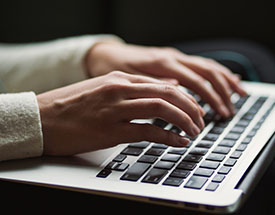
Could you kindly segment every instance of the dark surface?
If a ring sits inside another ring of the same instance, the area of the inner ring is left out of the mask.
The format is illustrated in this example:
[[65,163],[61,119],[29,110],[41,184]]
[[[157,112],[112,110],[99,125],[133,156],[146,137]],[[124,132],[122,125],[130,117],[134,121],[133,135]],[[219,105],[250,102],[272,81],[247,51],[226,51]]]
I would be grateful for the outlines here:
[[[176,208],[169,207],[131,201],[82,193],[49,188],[20,184],[9,182],[0,181],[1,199],[1,211],[8,211],[10,215],[11,213],[21,214],[25,213],[32,214],[71,214],[75,213],[80,214],[99,214],[103,212],[106,213],[106,210],[110,210],[114,214],[143,214],[147,211],[154,212],[154,214],[201,214],[203,213],[192,212]],[[235,214],[242,215],[249,215],[253,214],[270,215],[275,213],[275,208],[273,196],[275,192],[274,179],[275,181],[275,160],[264,175],[262,179],[240,211]]]
[[154,45],[158,45],[192,40],[216,38],[239,38],[253,40],[265,45],[275,50],[275,27],[274,23],[275,17],[274,8],[271,1],[240,1],[234,2],[195,0],[190,1],[174,0],[167,1],[151,0],[118,0],[114,1],[104,0],[61,0],[57,1],[47,0],[42,0],[38,1],[32,0],[25,1],[15,0],[1,1],[0,6],[0,24],[1,28],[0,41],[5,42],[23,42],[40,41],[70,36],[75,35],[101,33],[113,33],[119,35],[127,41],[132,43]]

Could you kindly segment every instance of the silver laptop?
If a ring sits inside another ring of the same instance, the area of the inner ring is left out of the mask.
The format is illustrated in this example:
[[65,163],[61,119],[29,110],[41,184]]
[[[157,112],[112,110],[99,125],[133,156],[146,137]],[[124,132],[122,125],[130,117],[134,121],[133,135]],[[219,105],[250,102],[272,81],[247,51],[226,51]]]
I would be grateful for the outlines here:
[[[203,105],[206,112],[205,121],[207,125],[198,137],[192,139],[191,143],[187,147],[181,148],[169,147],[165,145],[143,141],[136,143],[122,144],[112,148],[70,157],[45,157],[4,162],[0,163],[0,179],[71,190],[153,203],[213,213],[225,213],[237,211],[253,189],[274,157],[275,151],[275,129],[275,85],[244,82],[244,87],[249,91],[249,96],[240,98],[237,94],[232,96],[232,101],[235,105],[237,113],[233,118],[224,120],[215,115],[208,105],[198,101]],[[149,122],[165,129],[169,129],[182,135],[186,135],[179,128],[160,119],[151,119],[147,120],[136,120],[140,123]]]

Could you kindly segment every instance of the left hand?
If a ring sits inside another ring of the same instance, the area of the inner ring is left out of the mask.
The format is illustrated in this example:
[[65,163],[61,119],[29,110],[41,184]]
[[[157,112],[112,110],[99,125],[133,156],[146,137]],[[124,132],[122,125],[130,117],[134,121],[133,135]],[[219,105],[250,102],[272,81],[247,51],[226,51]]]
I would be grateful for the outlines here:
[[[227,117],[234,114],[234,108],[230,99],[233,90],[242,96],[246,95],[246,93],[240,84],[240,80],[239,76],[234,74],[227,68],[215,61],[211,59],[195,56],[187,55],[173,48],[165,48],[147,47],[123,44],[115,43],[99,43],[94,46],[86,56],[86,63],[90,77],[99,76],[108,73],[114,70],[122,70],[122,71],[134,74],[140,74],[166,80],[173,82],[178,82],[182,85],[190,89],[202,97],[205,102],[209,103],[212,108],[219,114],[224,117]],[[208,81],[211,85],[207,84]]]

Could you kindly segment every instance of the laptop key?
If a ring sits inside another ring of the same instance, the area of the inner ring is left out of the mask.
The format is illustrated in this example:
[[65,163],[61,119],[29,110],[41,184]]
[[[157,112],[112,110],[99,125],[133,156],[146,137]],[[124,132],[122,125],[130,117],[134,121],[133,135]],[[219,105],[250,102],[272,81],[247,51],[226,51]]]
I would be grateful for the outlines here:
[[136,162],[138,163],[134,163],[125,173],[120,179],[122,180],[135,181],[136,181],[149,169],[151,165],[146,163],[142,163]]
[[210,183],[206,188],[207,191],[214,191],[218,188],[219,184],[220,183],[211,182]]
[[236,141],[232,140],[224,139],[217,145],[221,146],[232,147],[235,145]]
[[114,170],[121,171],[123,171],[127,169],[129,165],[128,163],[119,163],[115,166]]
[[225,139],[236,140],[238,140],[239,139],[241,135],[237,133],[230,133],[232,132],[228,133],[225,137]]
[[241,120],[243,119],[239,120],[239,122],[237,122],[236,126],[245,127],[247,127],[249,125],[250,121],[246,120]]
[[190,162],[183,162],[185,161],[182,162],[175,168],[178,169],[192,170],[198,165],[196,163]]
[[118,154],[113,160],[115,162],[121,162],[125,160],[127,156],[122,154]]
[[219,134],[221,134],[224,130],[224,128],[222,127],[214,126],[210,131],[210,133]]
[[241,143],[237,148],[236,150],[239,151],[243,151],[247,148],[247,144],[243,144]]
[[172,154],[168,154],[170,153],[166,154],[160,159],[163,161],[176,162],[182,157],[180,155]]
[[201,167],[211,169],[217,169],[220,164],[219,162],[205,160],[205,161],[202,162],[200,166]]
[[121,153],[122,154],[135,156],[139,156],[143,151],[143,149],[139,148],[132,147],[128,147],[124,149]]
[[162,161],[158,161],[154,167],[154,168],[165,169],[169,170],[172,169],[175,164],[172,162]]
[[228,154],[231,149],[232,148],[221,146],[217,146],[213,151],[214,153],[223,154]]
[[189,170],[177,169],[175,169],[170,175],[171,177],[186,178],[189,176],[190,172]]
[[155,148],[151,148],[144,154],[149,155],[158,156],[162,155],[165,150],[163,149]]
[[228,158],[225,162],[224,165],[227,166],[231,167],[234,166],[237,161],[237,160],[232,158]]
[[246,128],[244,127],[242,127],[236,126],[232,128],[231,131],[231,132],[240,134],[243,133]]
[[238,159],[242,154],[242,152],[240,151],[234,151],[230,156],[230,158]]
[[218,174],[228,174],[230,172],[231,168],[226,166],[223,166],[219,169]]
[[138,162],[140,162],[152,164],[158,159],[158,157],[149,155],[145,155],[141,156],[138,160]]
[[244,140],[242,142],[242,144],[249,144],[251,142],[252,138],[253,137],[248,137],[244,138]]
[[168,152],[169,154],[173,154],[182,155],[186,153],[187,149],[185,148],[173,148],[171,147]]
[[208,151],[208,149],[204,148],[197,147],[193,148],[190,152],[190,154],[201,155],[205,155]]
[[204,148],[208,148],[208,149],[212,147],[214,143],[215,142],[205,140],[201,140],[199,143],[198,142],[196,146],[199,147]]
[[185,185],[184,187],[187,188],[197,189],[201,189],[207,181],[208,179],[206,177],[198,176],[192,176]]
[[150,143],[146,141],[142,141],[140,142],[130,143],[129,146],[132,147],[139,148],[143,148],[143,149],[147,147]]
[[194,162],[198,163],[199,162],[202,160],[202,156],[200,155],[196,155],[188,154],[184,157],[183,161],[187,161]]
[[226,155],[220,154],[212,153],[210,154],[209,154],[207,158],[206,159],[206,160],[219,161],[220,162],[224,160],[225,156]]
[[161,119],[157,118],[156,118],[153,123],[153,125],[154,125],[161,128],[165,128],[168,124],[167,122]]
[[109,176],[112,172],[110,169],[104,169],[100,171],[96,176],[96,177],[105,178]]
[[184,179],[183,178],[179,178],[169,177],[163,182],[163,185],[176,186],[178,187],[179,186],[183,183]]
[[214,171],[210,169],[200,168],[198,168],[194,173],[194,175],[202,176],[209,177],[214,173]]
[[161,169],[152,168],[147,174],[142,181],[142,182],[149,183],[158,184],[162,179],[168,172],[167,170]]
[[175,133],[179,134],[183,131],[181,129],[174,125],[175,126],[171,126],[173,127],[169,130]]
[[209,133],[208,134],[207,133],[203,139],[204,140],[206,140],[213,141],[213,142],[217,140],[219,136],[220,135]]
[[212,180],[212,182],[216,182],[219,183],[223,181],[225,177],[225,175],[220,174],[216,174]]
[[153,148],[167,149],[169,147],[167,145],[163,144],[154,143],[152,147]]

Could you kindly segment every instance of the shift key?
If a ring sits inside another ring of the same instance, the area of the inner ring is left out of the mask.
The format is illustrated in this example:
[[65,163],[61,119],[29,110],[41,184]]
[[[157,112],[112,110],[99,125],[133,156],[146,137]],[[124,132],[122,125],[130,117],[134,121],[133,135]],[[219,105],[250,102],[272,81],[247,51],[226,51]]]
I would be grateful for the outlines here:
[[150,164],[137,162],[138,163],[134,163],[126,172],[121,178],[121,180],[136,181],[149,169],[151,165]]

